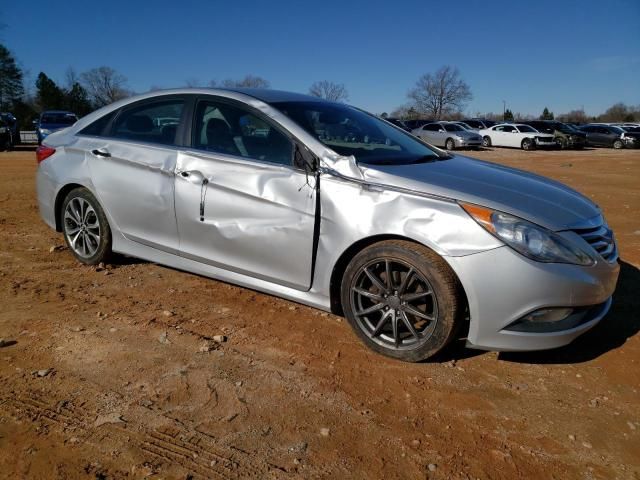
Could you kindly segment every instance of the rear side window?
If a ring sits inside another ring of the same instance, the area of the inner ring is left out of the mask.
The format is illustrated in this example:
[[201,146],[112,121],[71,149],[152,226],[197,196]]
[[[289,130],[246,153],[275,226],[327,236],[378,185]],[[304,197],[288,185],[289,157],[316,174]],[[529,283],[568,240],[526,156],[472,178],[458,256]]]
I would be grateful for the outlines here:
[[118,111],[116,110],[105,115],[96,120],[83,129],[78,133],[92,136],[103,136],[107,127]]
[[185,102],[182,98],[152,102],[146,102],[142,105],[123,111],[116,119],[111,130],[112,137],[136,141],[167,145],[175,145],[177,132]]

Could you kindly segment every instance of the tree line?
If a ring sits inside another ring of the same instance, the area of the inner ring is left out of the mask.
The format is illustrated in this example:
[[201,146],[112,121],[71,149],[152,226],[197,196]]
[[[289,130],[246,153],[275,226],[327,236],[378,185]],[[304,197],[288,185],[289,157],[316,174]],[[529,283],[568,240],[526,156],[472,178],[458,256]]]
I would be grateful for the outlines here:
[[[60,85],[43,72],[38,73],[35,83],[35,92],[25,84],[25,76],[9,49],[0,43],[0,111],[10,111],[20,120],[20,129],[31,129],[30,123],[41,111],[51,109],[68,110],[82,116],[111,103],[134,94],[127,84],[127,77],[110,67],[100,66],[78,74],[72,67],[67,70],[64,84]],[[411,119],[458,120],[467,116],[463,112],[473,97],[470,86],[463,80],[457,67],[446,65],[433,72],[422,75],[407,93],[407,103],[394,110],[390,115],[385,112],[381,116],[390,116],[407,120]],[[618,102],[599,116],[590,117],[582,110],[576,110],[556,116],[546,107],[538,118],[550,120],[554,118],[566,122],[585,123],[595,121],[607,122],[630,121],[640,121],[640,105],[633,107]],[[183,86],[188,88],[207,87],[218,87],[271,88],[270,81],[259,76],[249,74],[239,79],[212,80],[203,85],[197,79],[187,79]],[[348,102],[349,96],[346,85],[326,80],[313,82],[308,91],[310,95],[338,102]],[[477,112],[475,116],[496,120],[533,120],[536,116],[517,114],[506,108],[502,113]],[[153,86],[149,90],[157,90],[163,87]]]

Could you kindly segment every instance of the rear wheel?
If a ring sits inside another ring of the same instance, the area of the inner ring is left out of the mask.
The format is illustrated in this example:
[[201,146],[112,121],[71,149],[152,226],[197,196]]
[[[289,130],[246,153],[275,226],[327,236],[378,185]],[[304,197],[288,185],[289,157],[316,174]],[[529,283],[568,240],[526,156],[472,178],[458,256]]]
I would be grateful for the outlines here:
[[63,203],[61,215],[65,242],[75,257],[83,264],[94,265],[107,260],[111,252],[111,231],[106,217],[102,208],[91,192],[85,188],[76,188],[67,194]]
[[613,148],[616,149],[620,149],[624,147],[624,145],[622,141],[620,140],[616,140],[613,144]]
[[449,138],[449,139],[446,140],[445,145],[445,149],[448,150],[454,150],[455,148],[455,144],[454,140]]
[[431,250],[421,245],[407,241],[393,240],[374,244],[356,255],[346,269],[341,288],[341,300],[346,317],[356,333],[368,347],[381,354],[405,361],[415,362],[427,359],[442,350],[454,337],[460,324],[459,315],[463,308],[460,285],[454,273],[445,261]]
[[522,142],[521,144],[521,148],[526,151],[533,150],[535,146],[534,142],[529,138],[525,138]]
[[490,137],[488,136],[484,136],[483,138],[482,145],[485,147],[490,147],[492,146],[492,142]]

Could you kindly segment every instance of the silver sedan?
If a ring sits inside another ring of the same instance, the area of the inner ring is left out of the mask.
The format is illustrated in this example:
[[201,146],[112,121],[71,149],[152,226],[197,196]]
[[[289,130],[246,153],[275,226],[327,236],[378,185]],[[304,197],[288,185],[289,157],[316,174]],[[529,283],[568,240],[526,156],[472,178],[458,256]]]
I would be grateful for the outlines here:
[[564,345],[595,325],[608,311],[619,271],[615,240],[598,207],[586,197],[554,181],[512,169],[451,154],[433,148],[387,122],[356,108],[302,95],[271,90],[186,89],[151,93],[117,102],[87,116],[65,130],[51,134],[37,151],[37,190],[41,216],[48,225],[62,233],[71,253],[83,264],[101,263],[117,252],[255,289],[346,316],[357,335],[376,352],[407,361],[420,361],[440,351],[456,336],[466,336],[470,347],[504,350],[546,349]]
[[469,130],[454,122],[442,122],[429,123],[411,132],[414,135],[435,146],[443,147],[448,150],[453,150],[457,148],[478,148],[482,146],[482,137],[476,132]]

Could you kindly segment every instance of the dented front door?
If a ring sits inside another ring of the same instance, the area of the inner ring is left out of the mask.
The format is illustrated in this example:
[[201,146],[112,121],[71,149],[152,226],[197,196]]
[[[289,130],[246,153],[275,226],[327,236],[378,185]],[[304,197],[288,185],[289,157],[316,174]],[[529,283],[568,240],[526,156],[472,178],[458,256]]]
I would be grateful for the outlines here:
[[301,290],[308,290],[311,282],[312,254],[315,219],[315,191],[312,187],[314,178],[292,167],[208,152],[188,151],[178,153],[175,183],[175,203],[181,255],[208,264]]

